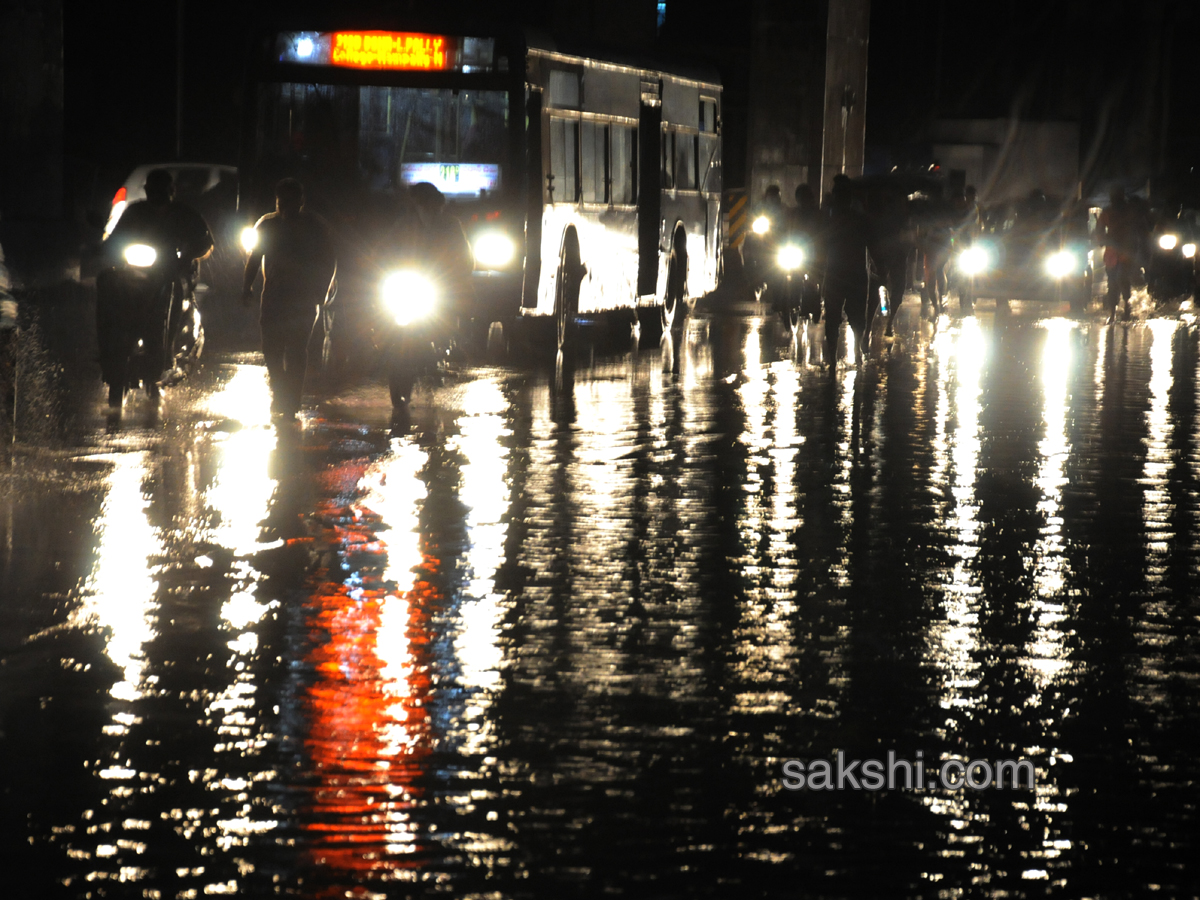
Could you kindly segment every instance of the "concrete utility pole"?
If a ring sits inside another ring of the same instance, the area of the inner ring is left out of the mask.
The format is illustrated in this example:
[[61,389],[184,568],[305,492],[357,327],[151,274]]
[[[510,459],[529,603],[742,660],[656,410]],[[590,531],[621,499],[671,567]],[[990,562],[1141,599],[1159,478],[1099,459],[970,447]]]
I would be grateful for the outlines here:
[[754,0],[751,45],[750,102],[748,134],[748,189],[751,201],[757,201],[769,185],[778,185],[789,205],[797,185],[809,184],[819,197],[829,190],[833,176],[843,171],[852,176],[861,175],[864,155],[867,46],[870,0]]
[[844,173],[852,177],[861,176],[864,163],[866,90],[870,0],[830,0],[826,46],[824,141],[822,159],[821,196],[830,190],[834,176]]

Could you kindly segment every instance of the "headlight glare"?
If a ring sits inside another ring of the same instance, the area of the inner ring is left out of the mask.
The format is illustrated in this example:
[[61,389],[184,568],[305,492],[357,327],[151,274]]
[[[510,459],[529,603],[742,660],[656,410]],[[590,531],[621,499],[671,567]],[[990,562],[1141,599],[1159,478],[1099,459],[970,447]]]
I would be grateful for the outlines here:
[[1182,245],[1182,255],[1186,258],[1191,259],[1195,257],[1196,249],[1196,244],[1192,242]]
[[765,235],[770,229],[770,221],[768,217],[764,215],[760,215],[752,222],[752,229],[756,235]]
[[511,262],[515,255],[515,244],[506,234],[492,231],[481,234],[475,240],[473,250],[476,262],[482,269],[499,269]]
[[253,251],[257,245],[258,241],[258,233],[255,227],[247,227],[242,230],[240,237],[240,242],[245,252],[249,253]]
[[804,255],[801,247],[789,244],[781,247],[777,254],[777,262],[780,268],[787,272],[791,272],[798,269],[802,266],[804,259]]
[[411,270],[400,270],[388,274],[384,279],[381,288],[381,295],[384,308],[397,324],[403,327],[426,318],[431,315],[435,308],[437,295],[436,289],[432,281],[419,272]]
[[1069,251],[1061,250],[1050,255],[1046,262],[1046,271],[1054,278],[1059,279],[1064,278],[1074,273],[1078,267],[1078,261],[1075,255]]
[[130,244],[125,249],[123,254],[127,263],[132,266],[142,268],[146,268],[151,266],[156,262],[157,252],[153,247],[143,244]]
[[990,267],[990,255],[985,247],[975,245],[963,250],[959,257],[958,266],[963,273],[969,275],[980,275]]
[[1158,244],[1161,249],[1169,251],[1174,250],[1178,243],[1178,235],[1167,233],[1169,234],[1162,234],[1158,240]]

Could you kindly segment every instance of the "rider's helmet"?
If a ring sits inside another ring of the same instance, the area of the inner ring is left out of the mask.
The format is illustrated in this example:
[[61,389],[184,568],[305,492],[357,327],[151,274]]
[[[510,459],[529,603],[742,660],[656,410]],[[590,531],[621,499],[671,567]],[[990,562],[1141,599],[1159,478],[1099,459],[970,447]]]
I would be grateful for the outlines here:
[[160,168],[152,170],[148,173],[144,187],[147,198],[152,203],[167,203],[173,198],[174,192],[173,177],[169,170]]

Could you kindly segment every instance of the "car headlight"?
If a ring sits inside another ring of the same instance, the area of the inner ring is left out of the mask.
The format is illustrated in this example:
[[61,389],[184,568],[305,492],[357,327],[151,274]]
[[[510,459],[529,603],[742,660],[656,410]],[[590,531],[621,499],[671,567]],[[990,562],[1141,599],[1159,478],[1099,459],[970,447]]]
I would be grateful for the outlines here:
[[123,254],[124,258],[129,265],[140,268],[144,268],[152,266],[155,262],[157,257],[157,252],[153,247],[143,244],[130,244],[125,249]]
[[1053,278],[1060,279],[1075,273],[1079,266],[1079,262],[1075,254],[1066,250],[1061,250],[1050,255],[1046,261],[1046,270]]
[[247,227],[242,230],[240,237],[240,242],[245,252],[249,253],[253,251],[257,245],[258,241],[258,233],[255,227]]
[[403,327],[426,318],[432,314],[436,305],[437,291],[432,281],[419,272],[411,270],[400,270],[388,274],[384,279],[381,288],[382,301],[385,309],[393,318],[397,324]]
[[1195,257],[1196,249],[1196,243],[1190,242],[1183,245],[1181,250],[1182,254],[1185,258],[1191,259]]
[[760,215],[752,222],[752,229],[756,235],[764,235],[769,232],[771,224],[769,218],[764,215]]
[[487,269],[499,269],[511,262],[515,255],[516,249],[514,242],[506,235],[500,232],[491,231],[480,234],[475,240],[473,250],[476,262],[481,267]]
[[974,245],[963,250],[958,259],[958,267],[965,275],[980,275],[989,268],[991,263],[990,254],[986,248],[978,245]]
[[798,269],[802,266],[804,259],[802,248],[791,244],[780,247],[777,254],[777,262],[780,268],[787,272],[791,272]]
[[1174,250],[1178,243],[1178,236],[1174,234],[1164,234],[1159,237],[1158,242],[1159,247],[1168,251]]

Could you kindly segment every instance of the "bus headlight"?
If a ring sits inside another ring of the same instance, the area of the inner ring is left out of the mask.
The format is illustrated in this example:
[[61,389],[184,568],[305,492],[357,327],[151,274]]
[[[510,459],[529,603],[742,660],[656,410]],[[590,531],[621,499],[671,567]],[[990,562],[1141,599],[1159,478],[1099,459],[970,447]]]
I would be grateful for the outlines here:
[[247,227],[242,230],[240,237],[240,243],[245,252],[249,253],[253,251],[257,245],[258,241],[258,233],[255,227]]
[[965,275],[973,276],[981,274],[990,267],[990,255],[987,249],[982,246],[975,245],[967,248],[959,255],[958,267]]
[[1055,279],[1061,279],[1074,274],[1078,267],[1078,258],[1068,250],[1061,250],[1050,255],[1046,261],[1046,272]]
[[388,274],[384,279],[381,286],[381,297],[384,308],[399,326],[403,327],[424,319],[432,314],[436,305],[437,291],[432,281],[419,272],[411,270],[400,270]]
[[476,262],[479,267],[486,269],[499,269],[511,262],[515,255],[516,249],[514,242],[506,235],[500,232],[490,231],[480,234],[475,240],[473,249]]
[[1158,244],[1161,249],[1168,251],[1174,250],[1178,243],[1178,235],[1168,233],[1160,236],[1158,240]]
[[1183,257],[1190,259],[1195,258],[1196,248],[1196,243],[1190,242],[1183,245],[1181,250]]
[[143,244],[130,244],[125,249],[123,254],[124,258],[129,265],[140,268],[146,268],[151,266],[155,263],[157,256],[157,252],[153,247]]
[[752,222],[752,230],[757,235],[765,235],[770,229],[770,221],[768,217],[764,215],[760,215]]
[[787,272],[791,272],[800,268],[803,264],[804,256],[802,249],[794,245],[789,245],[781,246],[777,254],[777,263],[781,269]]

